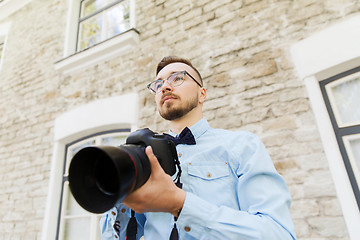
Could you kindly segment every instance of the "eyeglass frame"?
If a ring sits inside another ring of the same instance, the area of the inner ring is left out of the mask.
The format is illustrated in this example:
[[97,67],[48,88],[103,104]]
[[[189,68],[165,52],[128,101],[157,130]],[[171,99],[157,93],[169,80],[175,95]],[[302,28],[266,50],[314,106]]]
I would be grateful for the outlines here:
[[[154,82],[162,80],[164,85],[165,81],[168,81],[170,77],[174,75],[179,73],[183,73],[184,74],[184,78],[182,83],[174,87],[180,86],[183,83],[185,79],[185,75],[187,75],[193,80],[202,88],[203,86],[189,73],[185,70],[183,71],[173,72],[173,73],[169,75],[166,79],[157,79],[151,82],[147,85],[147,87],[150,91],[151,93],[156,94],[160,92],[160,91],[155,92],[151,87],[150,89],[150,84],[151,86]],[[170,86],[172,86],[171,83],[172,82],[169,82]]]

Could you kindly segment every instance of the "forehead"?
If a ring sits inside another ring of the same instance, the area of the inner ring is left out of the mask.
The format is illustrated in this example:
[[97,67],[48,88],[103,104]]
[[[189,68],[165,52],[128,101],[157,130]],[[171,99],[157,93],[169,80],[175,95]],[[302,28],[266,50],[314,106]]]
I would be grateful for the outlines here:
[[191,67],[186,64],[178,62],[174,63],[172,63],[165,66],[157,75],[157,79],[163,79],[167,77],[174,72],[183,71],[185,70],[193,76],[196,76],[196,72]]

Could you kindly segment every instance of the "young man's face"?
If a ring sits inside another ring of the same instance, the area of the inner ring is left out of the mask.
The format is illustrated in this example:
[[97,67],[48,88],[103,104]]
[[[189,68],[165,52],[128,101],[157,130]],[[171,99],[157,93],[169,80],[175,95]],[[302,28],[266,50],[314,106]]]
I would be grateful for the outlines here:
[[[162,87],[160,92],[155,95],[156,104],[159,112],[162,117],[167,120],[175,120],[180,118],[184,116],[191,111],[199,106],[200,100],[199,102],[200,93],[201,89],[197,83],[186,74],[185,75],[185,80],[180,86],[172,87],[166,80]],[[172,73],[182,71],[186,71],[192,76],[199,82],[200,82],[199,76],[197,74],[191,67],[183,63],[173,63],[164,67],[157,75],[157,79],[167,79]]]

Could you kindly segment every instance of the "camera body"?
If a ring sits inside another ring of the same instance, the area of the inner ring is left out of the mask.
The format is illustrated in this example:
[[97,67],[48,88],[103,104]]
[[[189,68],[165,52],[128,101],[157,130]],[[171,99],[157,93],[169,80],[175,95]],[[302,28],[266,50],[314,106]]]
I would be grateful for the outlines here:
[[126,140],[126,143],[117,147],[111,146],[97,146],[85,147],[75,154],[70,163],[68,180],[70,188],[76,201],[87,211],[95,213],[102,213],[113,207],[117,202],[121,202],[128,194],[134,191],[146,183],[151,173],[151,169],[149,160],[145,153],[145,147],[151,146],[155,155],[164,171],[171,176],[176,173],[176,165],[180,168],[175,145],[172,141],[167,139],[164,135],[155,133],[146,127],[130,134]]
[[126,140],[126,145],[121,145],[123,148],[130,144],[146,147],[147,146],[151,146],[155,155],[165,172],[171,176],[176,173],[176,168],[175,164],[178,159],[176,148],[173,142],[169,140],[162,134],[158,134],[153,132],[148,128],[144,128],[136,131],[130,134]]

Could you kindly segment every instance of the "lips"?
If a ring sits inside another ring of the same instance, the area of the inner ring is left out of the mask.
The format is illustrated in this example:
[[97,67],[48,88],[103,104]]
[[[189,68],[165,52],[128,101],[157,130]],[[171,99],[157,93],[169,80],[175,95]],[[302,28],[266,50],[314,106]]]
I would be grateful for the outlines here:
[[168,101],[175,99],[178,99],[176,98],[178,97],[173,94],[165,94],[167,95],[163,95],[161,101],[162,105],[163,104]]

